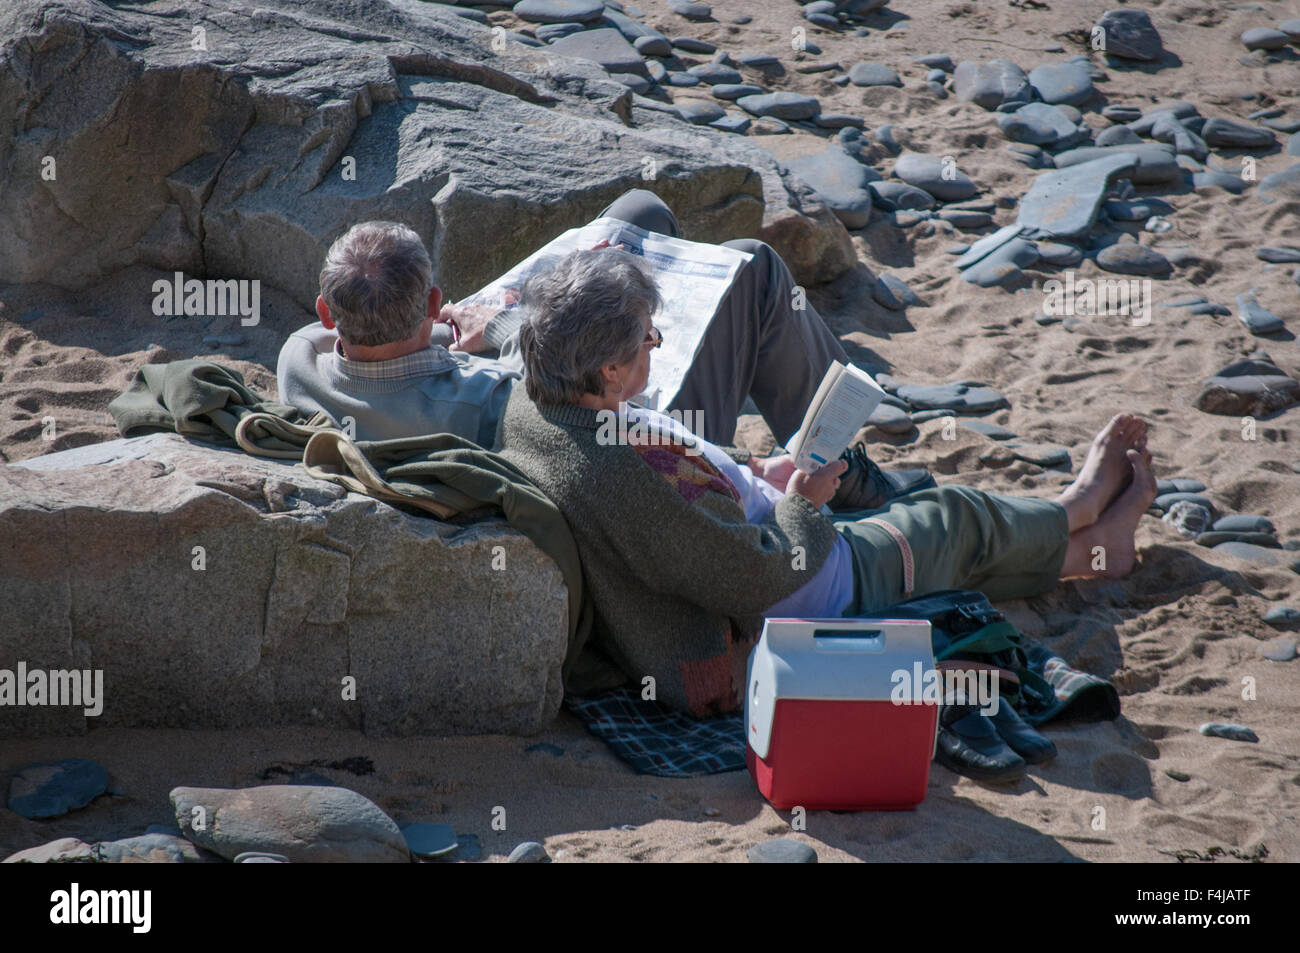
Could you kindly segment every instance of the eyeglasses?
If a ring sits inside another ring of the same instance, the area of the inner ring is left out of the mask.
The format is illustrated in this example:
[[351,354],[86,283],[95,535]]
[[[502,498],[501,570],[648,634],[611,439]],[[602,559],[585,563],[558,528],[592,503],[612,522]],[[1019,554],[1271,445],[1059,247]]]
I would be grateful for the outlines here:
[[643,343],[650,343],[652,349],[661,347],[663,343],[663,334],[656,328],[652,325],[649,332],[646,336]]

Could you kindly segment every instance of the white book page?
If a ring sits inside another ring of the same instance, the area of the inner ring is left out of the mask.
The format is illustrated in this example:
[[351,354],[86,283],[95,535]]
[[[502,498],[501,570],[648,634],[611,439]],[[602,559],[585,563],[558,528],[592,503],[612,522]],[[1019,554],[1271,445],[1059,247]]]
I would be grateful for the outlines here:
[[802,429],[797,452],[792,450],[795,466],[802,471],[812,473],[839,457],[884,397],[884,392],[867,373],[849,364],[836,378],[806,432]]

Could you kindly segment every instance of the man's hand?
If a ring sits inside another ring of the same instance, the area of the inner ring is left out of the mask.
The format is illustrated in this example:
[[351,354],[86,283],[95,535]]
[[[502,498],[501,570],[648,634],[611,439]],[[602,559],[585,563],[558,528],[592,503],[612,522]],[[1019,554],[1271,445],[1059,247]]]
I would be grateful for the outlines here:
[[802,496],[818,508],[829,503],[840,485],[840,477],[849,468],[846,460],[836,460],[824,466],[814,474],[808,474],[797,470],[788,481],[788,493]]
[[768,458],[751,457],[747,464],[763,480],[782,492],[786,492],[789,479],[796,471],[792,457],[788,453]]
[[459,341],[451,346],[450,350],[457,350],[469,353],[480,353],[486,349],[483,339],[483,332],[490,319],[497,313],[496,309],[482,306],[470,306],[449,304],[442,308],[436,321],[440,323],[452,323],[459,329]]

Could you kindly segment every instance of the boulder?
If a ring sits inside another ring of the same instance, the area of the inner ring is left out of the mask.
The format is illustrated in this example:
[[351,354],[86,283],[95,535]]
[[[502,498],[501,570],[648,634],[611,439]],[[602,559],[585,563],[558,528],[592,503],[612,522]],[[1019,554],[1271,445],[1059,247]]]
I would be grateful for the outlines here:
[[1030,102],[1034,97],[1034,92],[1024,71],[1017,64],[1001,59],[995,59],[987,62],[963,61],[957,64],[954,74],[954,87],[957,98],[962,101],[974,103],[987,110],[993,110],[1005,102]]
[[1094,27],[1094,31],[1100,30],[1104,38],[1104,52],[1113,57],[1143,61],[1158,61],[1163,54],[1161,37],[1152,22],[1148,13],[1142,10],[1120,9],[1105,12]]
[[455,525],[407,512],[309,476],[303,468],[187,441],[177,434],[153,434],[50,454],[0,468],[0,589],[6,596],[6,624],[0,627],[0,669],[24,659],[28,670],[99,670],[103,672],[102,711],[95,716],[76,706],[12,708],[0,722],[0,734],[72,733],[96,727],[217,728],[281,725],[351,727],[375,734],[534,733],[551,722],[561,703],[561,667],[567,646],[567,594],[560,571],[533,543],[497,518]]
[[276,853],[295,863],[347,862],[360,863],[410,863],[409,849],[397,824],[368,798],[346,788],[297,785],[268,785],[243,789],[176,787],[169,794],[179,828],[192,843],[230,860],[247,851]]
[[1194,404],[1202,412],[1232,416],[1250,415],[1263,418],[1300,402],[1300,383],[1270,361],[1255,359],[1247,359],[1228,365],[1205,382]]
[[872,206],[872,194],[866,186],[879,178],[879,174],[850,156],[839,146],[833,144],[820,153],[791,160],[786,163],[788,169],[815,189],[838,218],[850,229],[860,229],[868,224]]
[[[566,229],[586,222],[629,187],[652,188],[673,207],[687,238],[710,241],[763,236],[763,224],[785,219],[798,205],[783,201],[778,167],[738,138],[660,114],[642,123],[629,89],[592,61],[561,55],[566,44],[602,31],[583,31],[536,50],[510,39],[497,51],[490,30],[439,5],[378,0],[260,0],[255,9],[235,0],[210,0],[201,25],[168,4],[111,5],[80,0],[10,0],[0,8],[0,166],[11,171],[0,194],[0,269],[8,280],[82,288],[136,263],[199,277],[258,279],[313,307],[324,248],[352,224],[369,219],[401,219],[426,240],[443,291],[453,299],[472,293]],[[662,174],[647,183],[644,157],[653,156]],[[646,70],[634,50],[626,68]],[[42,178],[50,156],[58,177]]]

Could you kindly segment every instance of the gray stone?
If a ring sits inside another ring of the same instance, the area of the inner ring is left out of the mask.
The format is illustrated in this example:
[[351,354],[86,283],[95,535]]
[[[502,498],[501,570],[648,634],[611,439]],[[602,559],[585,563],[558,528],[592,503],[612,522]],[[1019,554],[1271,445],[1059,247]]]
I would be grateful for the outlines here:
[[1245,742],[1257,743],[1259,739],[1255,732],[1248,728],[1239,724],[1206,722],[1200,726],[1199,732],[1205,736]]
[[555,23],[541,25],[535,29],[536,38],[545,43],[550,43],[563,37],[586,29],[586,25],[581,23]]
[[94,853],[99,862],[106,863],[198,863],[206,861],[193,844],[182,837],[171,834],[147,833],[139,836],[99,843],[94,846]]
[[1175,528],[1184,538],[1195,538],[1202,534],[1211,519],[1210,511],[1202,505],[1186,500],[1181,500],[1172,504],[1161,519]]
[[1094,142],[1096,147],[1105,147],[1140,144],[1144,141],[1126,125],[1115,125],[1104,130],[1096,136]]
[[1300,609],[1286,606],[1278,606],[1270,609],[1262,617],[1264,622],[1275,628],[1282,629],[1300,628]]
[[1165,276],[1172,270],[1168,260],[1162,255],[1149,247],[1130,243],[1120,243],[1101,249],[1096,256],[1097,265],[1107,271],[1123,274],[1147,276]]
[[1078,137],[1077,127],[1058,108],[1042,103],[1029,103],[1012,112],[1000,115],[997,121],[1000,131],[1008,138],[1018,142],[1051,147],[1063,142],[1072,141]]
[[685,52],[700,54],[710,54],[716,51],[717,47],[712,43],[697,38],[687,37],[677,37],[672,39],[672,46]]
[[649,92],[653,85],[652,81],[648,78],[630,73],[617,73],[613,78],[624,85],[636,94],[643,95]]
[[1214,147],[1249,150],[1267,148],[1275,144],[1276,138],[1273,132],[1259,126],[1236,122],[1221,118],[1212,118],[1206,122],[1200,134],[1205,143]]
[[910,185],[922,189],[941,201],[960,201],[976,195],[977,189],[973,182],[952,163],[944,161],[944,157],[909,152],[899,156],[894,167],[893,174]]
[[1300,198],[1300,163],[1296,163],[1287,169],[1264,177],[1258,184],[1257,193],[1260,200],[1266,203],[1271,203],[1275,198],[1284,201],[1293,201]]
[[1245,30],[1240,37],[1242,43],[1250,50],[1280,50],[1287,46],[1290,41],[1288,34],[1280,30],[1262,27]]
[[[531,541],[496,518],[456,526],[409,513],[308,475],[303,467],[200,444],[168,432],[52,453],[0,469],[0,533],[11,557],[0,562],[0,590],[5,593],[5,624],[0,626],[0,658],[25,658],[32,669],[104,668],[112,684],[95,727],[212,728],[296,726],[359,728],[373,734],[530,734],[551,723],[561,702],[560,672],[568,642],[567,593],[559,569]],[[0,734],[82,733],[88,718],[80,707],[6,709]],[[343,673],[365,686],[355,701],[342,699],[337,688]],[[513,571],[493,574],[488,568],[495,547],[502,547]],[[207,553],[205,571],[193,570],[191,548],[201,544]],[[468,638],[490,623],[493,640]]]
[[1040,65],[1029,72],[1028,80],[1044,103],[1081,105],[1092,97],[1094,90],[1092,79],[1087,67],[1077,62],[1067,62]]
[[989,227],[993,224],[993,218],[989,213],[970,210],[946,208],[937,212],[936,216],[941,220],[949,223],[958,229],[977,229]]
[[930,81],[926,83],[928,90],[941,99],[946,99],[948,95],[947,90],[943,84],[937,81]]
[[901,146],[896,141],[893,136],[893,124],[885,124],[876,128],[873,133],[873,137],[879,143],[892,155],[897,156],[901,150]]
[[813,848],[801,842],[790,839],[773,839],[751,847],[747,852],[747,858],[752,863],[817,863],[817,853]]
[[1010,430],[988,422],[979,420],[964,420],[960,424],[966,428],[996,441],[1003,441],[1015,439],[1017,435]]
[[1010,101],[1030,102],[1034,95],[1028,78],[1021,68],[1012,62],[1002,59],[996,59],[986,62],[963,61],[956,66],[954,74],[954,90],[958,100],[975,103],[988,111]]
[[737,85],[742,83],[743,78],[737,69],[718,63],[709,62],[697,65],[689,68],[688,72],[699,77],[703,82],[712,86],[720,84]]
[[1300,383],[1269,361],[1249,359],[1230,364],[1205,382],[1194,406],[1205,412],[1233,416],[1247,415],[1266,417],[1300,402]]
[[1290,18],[1278,24],[1278,29],[1285,33],[1291,42],[1296,43],[1300,43],[1300,18]]
[[1138,107],[1120,104],[1110,104],[1101,109],[1101,115],[1112,122],[1120,124],[1128,123],[1138,120],[1141,116],[1141,111]]
[[728,114],[707,124],[711,127],[728,133],[743,134],[750,128],[752,122],[749,117],[736,114]]
[[1017,220],[1019,226],[1039,238],[1078,238],[1092,229],[1111,177],[1134,170],[1137,162],[1132,153],[1119,151],[1072,166],[1040,174],[1021,202]]
[[666,57],[672,55],[672,45],[665,36],[658,35],[636,37],[632,42],[636,51],[644,56]]
[[1277,662],[1286,662],[1297,658],[1297,646],[1295,641],[1289,639],[1277,638],[1264,643],[1257,648],[1258,654],[1266,660]]
[[897,395],[908,402],[909,406],[918,411],[946,409],[968,414],[982,414],[1009,406],[1005,397],[990,388],[961,382],[940,385],[902,385],[896,388]]
[[873,292],[873,296],[878,303],[893,310],[901,310],[907,307],[917,306],[921,304],[921,300],[903,279],[889,273],[883,273],[878,276]]
[[946,73],[950,73],[954,71],[955,65],[951,57],[947,54],[939,53],[916,56],[911,59],[921,65],[942,70]]
[[638,75],[648,80],[649,75],[643,58],[616,28],[602,28],[584,31],[560,38],[550,45],[550,50],[563,55],[577,57],[593,61],[610,73]]
[[753,68],[760,68],[777,65],[780,60],[773,54],[749,51],[743,51],[735,57],[740,64]]
[[[169,795],[178,823],[190,842],[230,860],[247,850],[281,854],[292,863],[333,862],[374,862],[409,863],[409,849],[396,823],[367,798],[347,788],[270,785],[240,789],[177,787]],[[201,808],[207,822],[201,831],[193,823],[196,808]]]
[[1225,542],[1233,542],[1249,544],[1274,549],[1281,548],[1280,542],[1273,534],[1262,532],[1242,532],[1209,530],[1198,535],[1196,541],[1198,545],[1209,548],[1213,548]]
[[657,60],[652,59],[647,61],[647,71],[651,80],[656,83],[663,83],[667,81],[668,77],[668,71],[664,64]]
[[1157,199],[1146,200],[1106,200],[1103,207],[1107,217],[1114,221],[1125,222],[1143,222],[1154,216],[1162,216],[1171,214],[1176,211],[1173,207]]
[[[1013,238],[963,270],[963,280],[981,287],[1008,286],[1015,284],[1022,276],[1022,269],[1035,264],[1039,258],[1038,249],[1034,243],[1020,238]],[[978,241],[972,251],[979,246]]]
[[1221,172],[1197,172],[1192,174],[1192,182],[1193,188],[1197,189],[1217,187],[1234,194],[1240,194],[1247,188],[1247,183],[1238,176]]
[[894,211],[900,209],[931,209],[935,204],[935,199],[930,193],[905,183],[886,180],[869,182],[867,188],[871,192],[877,206],[886,211]]
[[1256,251],[1256,257],[1266,262],[1281,263],[1291,263],[1300,262],[1300,249],[1288,247],[1259,246]]
[[1138,145],[1103,147],[1081,147],[1057,154],[1054,158],[1057,169],[1064,169],[1117,154],[1128,154],[1136,159],[1136,166],[1126,175],[1137,185],[1161,184],[1181,179],[1183,174],[1176,161],[1176,153],[1172,147],[1159,143],[1145,143]]
[[541,843],[531,842],[523,842],[516,846],[507,859],[507,863],[550,863],[551,859]]
[[401,827],[401,833],[410,853],[418,857],[434,857],[449,854],[457,849],[459,842],[454,828],[447,824],[421,822],[408,824]]
[[706,100],[681,100],[676,103],[675,108],[679,116],[689,122],[696,124],[707,124],[722,118],[726,115],[725,110],[717,104]]
[[790,120],[810,119],[820,111],[820,104],[815,97],[792,92],[777,92],[759,95],[743,97],[737,101],[739,105],[752,115]]
[[1082,249],[1074,245],[1052,242],[1038,242],[1037,246],[1040,258],[1044,262],[1055,267],[1070,268],[1075,267],[1083,261],[1084,255]]
[[1223,517],[1216,521],[1211,528],[1215,531],[1234,532],[1267,533],[1276,533],[1274,525],[1270,520],[1262,516],[1246,514],[1232,514]]
[[833,144],[819,154],[791,160],[786,163],[787,168],[814,188],[824,199],[827,205],[848,229],[864,228],[869,221],[872,205],[872,194],[867,188],[868,184],[879,178],[878,173],[854,159],[839,146]]
[[927,73],[925,78],[927,82],[932,82],[945,83],[947,80],[947,74],[944,70],[935,68],[931,70]]
[[1175,492],[1194,493],[1199,493],[1206,490],[1206,485],[1201,481],[1188,478],[1176,477],[1170,481]]
[[1208,498],[1198,493],[1177,491],[1158,495],[1152,505],[1162,510],[1168,510],[1177,502],[1185,501],[1196,504],[1205,508],[1213,518],[1216,512],[1214,505]]
[[751,84],[739,83],[730,84],[720,83],[712,86],[710,91],[714,97],[724,100],[735,100],[744,96],[759,95],[763,93],[763,88]]
[[683,71],[669,71],[667,75],[667,81],[670,86],[683,87],[692,87],[701,85],[701,80],[696,76],[690,73]]
[[96,863],[98,859],[92,846],[72,837],[65,837],[45,844],[19,851],[5,858],[4,863]]
[[1148,135],[1166,118],[1188,121],[1196,119],[1199,115],[1197,108],[1194,104],[1184,101],[1171,101],[1158,105],[1138,118],[1129,122],[1131,129],[1140,135]]
[[850,81],[853,85],[861,87],[884,86],[902,87],[902,81],[896,72],[883,64],[868,62],[855,64],[848,72]]
[[865,120],[858,116],[840,113],[820,113],[813,118],[814,124],[822,128],[838,129],[849,128],[860,129],[865,128]]
[[1012,440],[1004,444],[1012,453],[1013,457],[1045,468],[1068,468],[1071,463],[1068,449],[1055,445]]
[[543,23],[563,23],[572,22],[585,23],[600,19],[605,12],[605,6],[602,0],[521,0],[512,7],[514,13],[522,19],[532,22]]
[[[108,776],[105,770],[95,762],[79,758],[69,758],[57,761],[29,764],[14,774],[10,782],[7,805],[10,810],[29,820],[56,817],[84,807],[107,790]],[[5,653],[6,658],[21,658],[24,656]],[[28,670],[33,671],[37,667],[29,663]],[[25,691],[28,685],[22,685],[18,690]]]
[[805,12],[803,15],[806,20],[816,25],[833,29],[839,27],[839,20],[834,16],[829,14],[813,12]]
[[672,12],[687,19],[698,21],[702,21],[710,19],[712,15],[711,9],[708,5],[682,0],[670,0],[669,4]]
[[1095,25],[1101,29],[1104,39],[1104,50],[1109,56],[1142,61],[1158,61],[1164,53],[1160,36],[1147,13],[1140,10],[1123,9],[1106,11]]
[[1286,330],[1285,324],[1281,318],[1259,304],[1252,293],[1242,293],[1236,297],[1240,320],[1252,334],[1259,335],[1275,334]]
[[1284,550],[1234,541],[1220,543],[1213,547],[1213,551],[1227,554],[1255,565],[1265,568],[1291,568],[1295,571],[1296,563],[1288,561]]
[[890,435],[903,435],[911,433],[915,428],[915,424],[908,413],[888,403],[882,402],[874,410],[866,422],[867,426],[873,426]]

